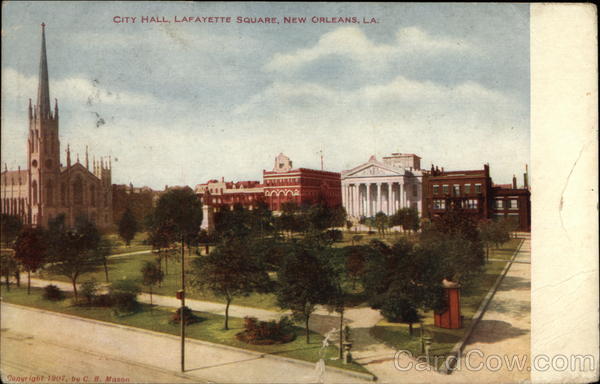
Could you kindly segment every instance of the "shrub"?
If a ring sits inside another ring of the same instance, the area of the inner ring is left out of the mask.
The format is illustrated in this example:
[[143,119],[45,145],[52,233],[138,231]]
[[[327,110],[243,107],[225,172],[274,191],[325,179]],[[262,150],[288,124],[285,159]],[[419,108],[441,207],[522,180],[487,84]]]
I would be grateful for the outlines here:
[[91,279],[82,283],[80,290],[81,295],[85,298],[88,305],[92,305],[98,291],[98,284],[96,280],[95,279]]
[[326,230],[326,234],[329,239],[334,242],[339,242],[343,240],[343,232],[340,230],[335,229],[331,229],[327,231]]
[[56,301],[62,300],[66,297],[64,297],[64,293],[55,285],[50,284],[50,285],[45,286],[44,289],[43,298],[47,300]]
[[110,294],[102,294],[100,295],[96,295],[93,299],[93,306],[102,307],[110,307],[114,305],[112,298]]
[[139,286],[134,282],[130,280],[120,280],[112,283],[110,290],[110,299],[117,314],[127,314],[135,312],[138,308],[137,295],[140,291]]
[[251,344],[262,345],[277,344],[286,343],[294,340],[296,336],[292,322],[286,315],[277,322],[273,320],[267,322],[265,321],[259,321],[253,317],[244,317],[244,331],[237,333],[236,338],[241,341]]
[[[187,325],[195,323],[200,322],[202,319],[194,314],[190,308],[184,305],[183,309],[183,313],[185,321],[186,326]],[[181,320],[181,308],[180,306],[173,314],[170,321],[168,321],[172,324],[179,324]]]

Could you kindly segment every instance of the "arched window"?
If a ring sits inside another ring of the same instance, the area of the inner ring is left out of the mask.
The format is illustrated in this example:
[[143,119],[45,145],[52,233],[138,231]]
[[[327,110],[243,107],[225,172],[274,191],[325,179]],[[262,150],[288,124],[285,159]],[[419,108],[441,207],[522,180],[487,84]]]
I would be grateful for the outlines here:
[[37,204],[38,202],[38,188],[37,181],[33,181],[32,184],[32,196],[33,204]]
[[51,206],[52,206],[54,202],[53,199],[54,195],[53,194],[53,184],[51,180],[48,180],[46,187],[46,203]]
[[65,183],[62,183],[61,186],[61,202],[62,206],[66,206],[67,205],[66,202],[67,192]]
[[96,190],[94,185],[91,185],[90,188],[90,198],[91,204],[94,208],[96,205]]
[[75,204],[83,204],[83,183],[80,176],[77,176],[73,184],[73,199]]

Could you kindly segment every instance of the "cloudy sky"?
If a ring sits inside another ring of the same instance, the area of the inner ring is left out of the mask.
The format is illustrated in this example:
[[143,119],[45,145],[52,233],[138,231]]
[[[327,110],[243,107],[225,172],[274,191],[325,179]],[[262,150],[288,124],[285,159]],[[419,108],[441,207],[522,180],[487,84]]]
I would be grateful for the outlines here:
[[[59,99],[61,144],[64,149],[67,143],[82,157],[86,143],[97,158],[109,154],[113,156],[113,182],[162,188],[166,185],[195,184],[214,178],[261,180],[263,169],[272,169],[274,156],[282,152],[292,158],[295,166],[320,168],[319,151],[323,151],[326,170],[340,171],[360,164],[374,154],[379,158],[393,152],[416,153],[422,157],[424,168],[433,163],[448,169],[480,168],[488,161],[496,183],[509,183],[514,172],[519,175],[529,161],[529,7],[524,4],[393,4],[137,3],[4,2],[2,19],[2,162],[13,168],[26,165],[27,103],[36,96],[40,45],[40,22],[46,23],[51,98]],[[232,16],[230,24],[174,23],[175,16]],[[236,17],[276,17],[280,24],[237,24]],[[356,17],[360,23],[312,23],[311,17]],[[283,16],[308,17],[305,24],[283,24]],[[163,17],[172,23],[140,23],[141,16]],[[114,16],[136,17],[136,23],[114,23]],[[364,24],[363,19],[375,18],[378,23]]]

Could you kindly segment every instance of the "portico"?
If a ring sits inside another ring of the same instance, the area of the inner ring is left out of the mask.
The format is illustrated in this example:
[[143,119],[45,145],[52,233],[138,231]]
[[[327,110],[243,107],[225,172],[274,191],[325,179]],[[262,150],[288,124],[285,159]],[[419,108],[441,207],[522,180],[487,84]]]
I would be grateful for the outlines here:
[[421,172],[411,167],[405,167],[391,161],[380,162],[372,155],[368,162],[346,171],[342,171],[342,192],[343,204],[349,217],[356,219],[375,216],[379,211],[387,215],[392,215],[402,208],[416,208],[420,213],[421,209]]

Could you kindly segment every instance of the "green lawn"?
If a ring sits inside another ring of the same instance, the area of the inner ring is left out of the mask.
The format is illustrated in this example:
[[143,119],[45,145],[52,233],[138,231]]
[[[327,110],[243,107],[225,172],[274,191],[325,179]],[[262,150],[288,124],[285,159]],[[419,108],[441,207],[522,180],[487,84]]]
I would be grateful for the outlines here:
[[[133,315],[121,317],[113,315],[111,308],[92,308],[73,306],[70,293],[65,300],[56,302],[42,299],[42,288],[32,288],[32,294],[28,295],[25,287],[19,288],[13,286],[9,292],[3,285],[1,289],[2,300],[9,303],[19,304],[72,315],[141,328],[163,333],[178,335],[180,327],[178,324],[170,324],[169,320],[174,310],[162,307],[155,307],[151,309],[151,305],[141,305],[141,310]],[[285,344],[264,346],[247,344],[237,340],[234,335],[243,329],[243,319],[230,317],[229,322],[230,330],[223,330],[224,316],[201,312],[194,313],[202,318],[201,322],[186,326],[186,335],[191,338],[212,342],[255,351],[313,362],[318,362],[322,338],[318,333],[311,332],[311,343],[307,345],[304,335],[304,328],[296,327],[297,338],[293,341]],[[362,372],[369,372],[361,366],[355,363],[344,365],[342,361],[326,359],[326,365]],[[328,358],[337,356],[337,348],[332,345],[327,348],[325,356]]]
[[[109,259],[109,279],[112,281],[125,278],[137,280],[141,284],[141,274],[140,270],[145,262],[150,261],[155,261],[157,257],[153,254],[139,254],[113,258]],[[177,255],[167,262],[167,272],[161,287],[153,287],[153,293],[169,296],[174,296],[176,291],[180,289],[181,281],[179,255]],[[250,296],[235,298],[232,304],[266,309],[273,310],[278,310],[279,308],[276,303],[275,295],[270,294],[251,294]],[[223,299],[214,295],[210,292],[205,290],[201,291],[190,290],[187,295],[188,298],[224,303]],[[78,283],[94,278],[99,282],[105,282],[104,270],[102,266],[98,266],[94,272],[84,274],[78,279]],[[52,274],[47,271],[41,271],[38,276],[43,279],[56,280],[70,282],[68,277]],[[199,256],[194,255],[190,256],[186,250],[186,265],[192,259]],[[148,287],[141,286],[145,292],[149,291]],[[185,266],[188,271],[192,268]],[[163,272],[165,271],[164,262],[163,264]]]
[[143,244],[147,238],[147,232],[138,232],[134,238],[128,247],[118,234],[112,233],[105,235],[108,239],[110,239],[114,246],[112,254],[119,254],[133,252],[148,250],[153,248],[149,245]]
[[[461,293],[461,313],[464,317],[462,329],[450,329],[438,328],[434,326],[433,312],[429,311],[423,314],[424,324],[424,331],[432,337],[431,356],[440,356],[437,362],[438,366],[442,364],[445,358],[455,345],[462,337],[471,323],[473,316],[481,304],[484,298],[506,265],[506,261],[493,261],[486,264],[484,273],[480,276],[468,287],[463,289]],[[420,329],[418,324],[414,325],[413,337],[409,336],[409,325],[399,323],[391,323],[383,320],[371,329],[371,334],[381,341],[399,350],[408,350],[415,356],[421,356]],[[499,249],[491,249],[490,258],[508,260],[520,244],[521,239],[512,239]]]

